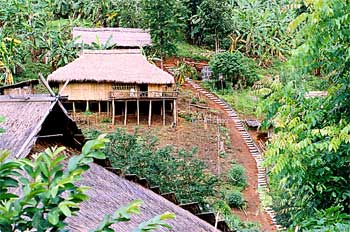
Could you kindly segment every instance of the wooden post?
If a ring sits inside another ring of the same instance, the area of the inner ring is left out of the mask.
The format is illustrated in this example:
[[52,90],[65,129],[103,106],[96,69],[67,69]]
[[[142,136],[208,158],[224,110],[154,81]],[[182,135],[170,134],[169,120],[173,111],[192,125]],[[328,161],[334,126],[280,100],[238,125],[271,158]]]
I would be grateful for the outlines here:
[[149,107],[149,115],[148,124],[150,128],[151,125],[152,111],[152,100],[150,100]]
[[98,114],[100,117],[101,113],[101,102],[99,100],[98,105]]
[[124,121],[124,125],[128,124],[127,123],[127,117],[128,113],[127,110],[128,112],[127,105],[127,101],[125,101],[125,110]]
[[174,123],[176,127],[177,125],[177,112],[176,99],[174,99],[173,104],[173,111]]
[[110,115],[110,102],[109,101],[105,102],[107,103],[107,117],[111,116]]
[[165,106],[166,108],[165,99],[163,99],[163,126],[167,125],[166,124],[166,111]]
[[112,103],[112,124],[114,127],[115,123],[115,103],[113,98]]
[[76,113],[76,109],[74,100],[72,104],[73,110],[73,116],[75,119]]
[[86,110],[84,111],[89,112],[90,111],[89,108],[89,101],[87,99],[86,104]]
[[139,125],[140,121],[139,108],[139,99],[137,99],[137,125]]

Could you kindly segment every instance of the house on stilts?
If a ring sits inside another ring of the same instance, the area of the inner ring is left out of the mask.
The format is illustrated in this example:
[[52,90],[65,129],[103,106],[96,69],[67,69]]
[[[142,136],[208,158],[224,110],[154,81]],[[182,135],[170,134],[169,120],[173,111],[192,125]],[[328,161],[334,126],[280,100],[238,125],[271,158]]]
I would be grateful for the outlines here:
[[[185,231],[189,229],[200,232],[215,232],[219,230],[225,232],[230,231],[225,221],[217,221],[215,214],[211,212],[207,213],[202,213],[197,203],[179,204],[174,193],[161,194],[158,186],[151,187],[147,180],[133,175],[122,175],[120,171],[110,167],[107,162],[90,163],[90,169],[85,172],[78,184],[89,187],[87,194],[90,198],[79,205],[80,210],[74,213],[72,217],[67,218],[68,230],[76,232],[84,232],[97,228],[106,214],[112,214],[119,208],[126,205],[132,201],[138,199],[143,200],[142,211],[140,215],[135,215],[130,222],[119,223],[112,228],[122,232],[132,231],[139,224],[165,212],[174,212],[177,218],[168,222],[174,228],[170,230],[163,228],[156,231]],[[0,124],[0,128],[5,128],[5,133],[0,134],[0,150],[10,150],[10,159],[30,158],[37,153],[42,151],[48,147],[61,146],[66,146],[65,155],[68,157],[79,154],[85,139],[80,130],[64,109],[58,97],[45,95],[35,95],[17,96],[5,95],[0,97],[0,115],[5,117],[6,121]],[[212,225],[216,225],[217,229]]]
[[97,37],[100,43],[108,42],[116,45],[118,49],[110,50],[82,50],[79,58],[63,67],[58,69],[48,76],[48,81],[52,87],[58,87],[62,95],[68,97],[66,104],[67,108],[74,113],[80,109],[87,111],[104,112],[111,117],[112,125],[118,119],[125,125],[129,122],[133,121],[139,125],[141,121],[146,121],[150,127],[153,119],[160,119],[164,125],[174,123],[176,126],[177,118],[177,109],[176,102],[178,94],[173,76],[147,61],[146,57],[142,54],[139,47],[151,45],[150,36],[148,32],[138,29],[109,28],[95,29],[89,29],[75,28],[73,31],[73,36],[78,38],[77,45],[82,43],[91,45]]

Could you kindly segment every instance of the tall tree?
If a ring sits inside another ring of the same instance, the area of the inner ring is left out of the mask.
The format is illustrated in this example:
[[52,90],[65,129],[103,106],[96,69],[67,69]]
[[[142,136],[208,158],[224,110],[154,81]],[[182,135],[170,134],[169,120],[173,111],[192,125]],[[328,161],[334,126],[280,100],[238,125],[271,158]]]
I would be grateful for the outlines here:
[[214,39],[215,43],[215,49],[217,52],[220,48],[219,40],[226,36],[230,30],[229,18],[230,16],[231,8],[227,0],[220,1],[214,0],[203,0],[199,6],[198,13],[197,17],[194,18],[194,22],[195,22],[202,32],[207,38]]
[[143,27],[146,29],[150,29],[152,40],[153,47],[160,56],[162,61],[163,61],[164,56],[170,55],[176,53],[176,48],[175,43],[178,37],[178,35],[183,24],[181,24],[180,15],[179,9],[181,8],[179,1],[175,0],[142,0],[142,11]]
[[[289,30],[300,27],[299,38],[299,45],[291,60],[294,67],[293,82],[276,85],[276,90],[266,103],[268,120],[274,127],[276,132],[271,141],[266,156],[266,163],[270,169],[271,191],[273,195],[273,205],[276,209],[281,223],[285,225],[294,227],[298,225],[301,230],[320,231],[349,231],[350,225],[350,177],[350,110],[350,62],[349,58],[350,2],[342,0],[310,1],[304,0],[307,11],[299,15],[290,25]],[[328,91],[328,96],[321,98],[305,98],[305,91],[297,77],[314,73],[314,69],[319,69],[322,80],[326,83],[325,87]],[[336,229],[332,226],[343,224],[344,229]]]

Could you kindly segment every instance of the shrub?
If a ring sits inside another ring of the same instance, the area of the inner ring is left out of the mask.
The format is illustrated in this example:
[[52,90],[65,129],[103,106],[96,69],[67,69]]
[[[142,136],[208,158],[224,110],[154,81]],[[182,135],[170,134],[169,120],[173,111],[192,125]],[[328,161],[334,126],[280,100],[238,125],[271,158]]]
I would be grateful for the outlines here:
[[233,52],[235,53],[228,52],[220,53],[214,56],[209,63],[210,67],[212,70],[216,78],[222,73],[224,80],[230,82],[234,86],[242,87],[251,86],[258,80],[258,76],[256,73],[256,65],[253,59],[247,57],[238,51]]
[[245,204],[245,200],[241,192],[237,191],[231,191],[227,193],[226,194],[225,199],[228,205],[233,208],[242,208]]
[[233,164],[227,176],[229,182],[234,185],[240,187],[246,187],[247,185],[247,180],[245,172],[245,168],[241,165],[237,164]]

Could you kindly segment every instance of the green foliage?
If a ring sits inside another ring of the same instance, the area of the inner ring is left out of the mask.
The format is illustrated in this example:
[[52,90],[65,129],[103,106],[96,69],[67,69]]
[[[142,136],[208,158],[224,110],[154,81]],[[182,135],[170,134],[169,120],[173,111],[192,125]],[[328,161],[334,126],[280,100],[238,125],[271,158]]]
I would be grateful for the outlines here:
[[[73,212],[78,210],[78,204],[87,199],[85,192],[85,188],[74,185],[75,182],[81,179],[81,174],[89,168],[88,164],[92,162],[93,158],[100,159],[104,159],[104,154],[100,151],[104,146],[107,140],[100,136],[98,139],[87,142],[84,147],[81,155],[72,157],[68,163],[68,167],[64,168],[63,161],[65,157],[62,153],[65,148],[59,148],[47,149],[43,152],[33,157],[33,160],[23,159],[16,161],[5,161],[6,155],[1,157],[0,174],[1,189],[0,190],[0,199],[2,199],[0,210],[0,230],[5,231],[19,230],[22,231],[34,229],[40,231],[44,231],[48,229],[61,229],[65,227],[64,219],[71,216]],[[10,192],[10,188],[17,188],[21,189],[21,195],[19,196]]]
[[203,204],[206,197],[214,194],[214,187],[217,181],[216,178],[205,170],[206,167],[204,163],[194,157],[196,150],[189,151],[181,150],[176,153],[173,151],[173,147],[169,146],[161,148],[157,148],[157,138],[150,136],[139,136],[136,132],[133,134],[129,134],[122,130],[118,130],[108,136],[111,142],[109,146],[105,150],[112,163],[113,167],[120,168],[126,173],[136,174],[141,177],[145,177],[153,185],[160,186],[161,192],[169,192],[174,191],[181,202],[186,203],[196,201]]
[[245,172],[245,168],[241,165],[237,164],[233,164],[230,169],[227,175],[228,181],[232,184],[239,187],[243,187],[243,188],[247,186],[247,178]]
[[214,56],[209,63],[210,67],[214,73],[217,78],[222,73],[224,80],[229,81],[233,85],[237,85],[241,87],[252,86],[255,81],[257,81],[258,77],[255,71],[256,65],[252,59],[246,57],[238,51],[232,53],[228,52],[220,53]]
[[245,201],[241,192],[237,191],[230,191],[225,194],[225,199],[230,207],[235,208],[241,208],[245,205]]
[[[329,215],[321,216],[317,213],[338,207],[339,213],[349,214],[350,191],[349,187],[350,163],[348,157],[349,151],[349,124],[350,116],[348,111],[349,103],[349,81],[348,42],[347,37],[349,29],[349,1],[331,0],[333,1],[305,1],[308,10],[301,15],[290,25],[290,29],[300,28],[299,37],[303,37],[291,60],[294,69],[292,76],[295,80],[282,84],[277,82],[273,86],[274,91],[264,104],[267,119],[263,125],[267,128],[273,124],[276,133],[270,143],[266,156],[266,164],[271,170],[270,182],[273,204],[277,211],[280,222],[293,228],[300,224],[311,223],[308,229],[318,231],[337,230],[335,222],[329,219]],[[319,82],[326,82],[329,96],[321,98],[305,98],[307,86],[303,85],[298,77],[313,73],[320,75]],[[347,25],[342,28],[338,25]],[[343,227],[347,225],[338,225]]]
[[317,211],[313,217],[308,218],[300,223],[300,227],[303,231],[307,231],[328,232],[339,232],[346,231],[350,230],[350,215],[343,213],[341,207],[333,207],[323,210]]
[[180,18],[179,10],[181,6],[177,0],[160,0],[156,1],[150,0],[143,0],[141,5],[142,9],[141,13],[142,15],[143,27],[150,30],[152,41],[152,46],[158,54],[162,57],[174,54],[176,51],[175,41],[182,26],[179,16]]
[[[5,117],[4,117],[0,115],[0,124],[5,122]],[[6,130],[0,127],[0,134],[4,133],[5,131]]]
[[228,224],[230,228],[234,231],[251,232],[257,232],[261,231],[256,223],[246,222],[242,222],[236,215],[232,213],[232,211],[230,207],[225,201],[221,200],[217,200],[213,205],[213,207],[215,211],[220,213],[220,214]]
[[196,80],[198,79],[198,74],[197,69],[189,65],[184,62],[179,62],[175,68],[174,71],[174,76],[176,80],[177,83],[183,85],[186,79],[186,78],[190,78]]
[[231,7],[230,9],[229,1],[225,0],[220,1],[212,0],[202,0],[200,5],[198,7],[197,15],[194,16],[192,21],[194,25],[194,29],[193,29],[195,33],[201,33],[203,42],[206,42],[210,44],[210,41],[215,41],[215,51],[218,51],[220,47],[220,40],[228,34],[231,28],[229,19],[231,11],[230,13]]
[[271,64],[271,58],[274,57],[284,60],[287,55],[289,55],[291,47],[293,46],[293,35],[287,33],[287,29],[288,23],[292,21],[295,14],[295,9],[288,7],[292,5],[290,1],[283,0],[279,1],[263,0],[234,0],[230,2],[233,6],[231,17],[232,28],[232,32],[230,36],[231,44],[230,49],[231,51],[238,50],[244,52],[247,56],[259,58],[259,64],[266,65]]
[[188,58],[192,59],[196,61],[209,61],[214,52],[195,45],[191,45],[184,42],[177,42],[176,45],[176,56],[182,58]]

